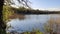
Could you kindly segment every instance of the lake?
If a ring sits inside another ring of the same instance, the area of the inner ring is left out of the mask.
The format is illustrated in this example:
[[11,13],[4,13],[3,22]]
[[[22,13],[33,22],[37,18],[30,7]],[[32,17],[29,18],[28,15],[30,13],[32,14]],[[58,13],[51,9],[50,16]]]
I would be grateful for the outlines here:
[[25,19],[21,19],[15,18],[17,19],[10,19],[12,20],[7,23],[8,26],[11,25],[11,28],[7,28],[9,29],[7,31],[11,32],[12,31],[22,32],[29,31],[33,31],[33,29],[38,29],[43,32],[44,30],[44,23],[47,23],[49,19],[50,20],[52,18],[57,19],[55,18],[60,18],[60,14],[48,14],[44,15],[25,15]]

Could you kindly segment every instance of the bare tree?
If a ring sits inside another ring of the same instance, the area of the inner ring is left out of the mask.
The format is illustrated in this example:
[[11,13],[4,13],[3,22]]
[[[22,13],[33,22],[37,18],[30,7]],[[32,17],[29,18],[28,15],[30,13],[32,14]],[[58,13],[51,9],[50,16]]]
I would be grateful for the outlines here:
[[[19,2],[17,3],[19,3],[26,7],[31,8],[29,5],[29,3],[32,3],[28,0],[15,0]],[[15,2],[16,1],[10,0],[5,0],[5,4],[10,5],[16,5]]]

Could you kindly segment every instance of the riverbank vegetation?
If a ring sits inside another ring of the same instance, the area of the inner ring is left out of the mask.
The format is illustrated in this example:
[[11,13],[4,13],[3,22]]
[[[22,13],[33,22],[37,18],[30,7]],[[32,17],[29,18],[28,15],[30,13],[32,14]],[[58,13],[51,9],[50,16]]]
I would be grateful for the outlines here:
[[6,33],[9,34],[43,34],[45,33],[40,31],[40,30],[37,29],[32,31],[28,32],[30,31],[22,32],[22,33],[14,31],[15,32]]

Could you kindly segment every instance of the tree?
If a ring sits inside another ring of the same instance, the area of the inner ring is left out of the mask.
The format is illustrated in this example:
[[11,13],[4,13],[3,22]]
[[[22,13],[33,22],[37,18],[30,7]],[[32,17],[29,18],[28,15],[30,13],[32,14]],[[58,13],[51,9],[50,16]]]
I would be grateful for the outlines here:
[[[3,15],[2,10],[3,12],[3,6],[4,4],[8,6],[12,4],[16,4],[13,2],[12,1],[14,0],[0,0],[0,34],[6,34],[6,29],[5,31],[6,27],[6,24],[3,20]],[[29,1],[27,0],[17,0],[18,2],[28,7],[29,7],[27,3]],[[5,2],[4,3],[4,1],[5,1]],[[22,3],[23,2],[25,3]]]
[[6,30],[6,25],[3,21],[3,13],[2,15],[3,8],[4,0],[0,0],[0,34],[6,34],[5,28]]
[[[21,4],[26,7],[31,8],[28,4],[28,3],[32,3],[28,0],[18,0],[16,1],[20,4],[19,5]],[[5,5],[11,5],[9,6],[13,5],[16,5],[14,0],[5,0]]]
[[8,22],[10,18],[8,17],[14,14],[14,12],[11,7],[7,6],[4,5],[3,8],[3,20],[4,22]]

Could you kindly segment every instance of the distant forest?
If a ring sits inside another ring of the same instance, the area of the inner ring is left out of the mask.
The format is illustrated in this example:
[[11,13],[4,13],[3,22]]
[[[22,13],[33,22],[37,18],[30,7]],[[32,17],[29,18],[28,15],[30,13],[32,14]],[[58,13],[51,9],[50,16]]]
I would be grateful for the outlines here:
[[20,14],[60,14],[60,11],[53,11],[43,10],[35,9],[37,10],[31,9],[27,9],[23,7],[21,7],[17,9],[15,8],[11,8],[13,9],[15,13]]

